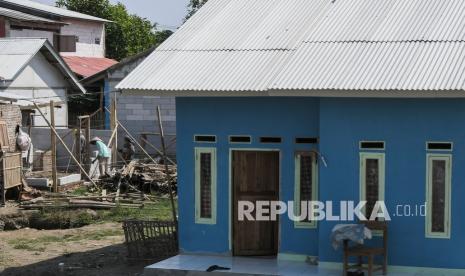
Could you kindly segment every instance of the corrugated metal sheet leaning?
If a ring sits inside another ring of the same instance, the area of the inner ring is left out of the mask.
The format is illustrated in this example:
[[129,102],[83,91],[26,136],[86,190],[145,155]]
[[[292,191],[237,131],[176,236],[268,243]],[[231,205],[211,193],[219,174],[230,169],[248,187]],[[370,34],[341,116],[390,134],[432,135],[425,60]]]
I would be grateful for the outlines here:
[[273,0],[210,0],[203,8],[162,45],[125,79],[116,88],[131,91],[139,90],[167,92],[174,91],[273,91],[296,90],[459,90],[465,89],[465,31],[465,2],[460,0],[443,1],[439,0]]

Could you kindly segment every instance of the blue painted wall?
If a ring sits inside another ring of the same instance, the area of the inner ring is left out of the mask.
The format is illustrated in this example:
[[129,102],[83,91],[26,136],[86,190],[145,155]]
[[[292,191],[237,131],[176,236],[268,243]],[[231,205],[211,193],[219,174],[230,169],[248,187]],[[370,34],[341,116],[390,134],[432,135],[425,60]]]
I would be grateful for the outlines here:
[[[177,153],[179,168],[179,191],[180,245],[182,250],[192,252],[229,253],[229,152],[228,135],[252,135],[255,139],[253,144],[241,147],[279,148],[281,152],[281,200],[293,200],[294,170],[294,151],[300,149],[292,143],[295,136],[320,136],[319,149],[327,159],[328,167],[323,167],[320,161],[319,176],[319,198],[324,201],[359,200],[359,140],[380,140],[386,142],[386,203],[391,215],[399,204],[419,205],[424,204],[426,195],[426,141],[454,141],[452,177],[451,239],[437,239],[425,238],[425,218],[420,216],[414,217],[393,217],[389,227],[389,264],[396,265],[459,268],[465,267],[463,259],[465,247],[465,216],[460,213],[464,210],[465,184],[465,100],[448,99],[376,99],[298,98],[177,98]],[[218,172],[218,216],[216,225],[194,224],[194,146],[212,146],[217,148]],[[285,217],[281,220],[280,237],[280,252],[313,255],[318,255],[323,262],[341,262],[341,252],[332,249],[329,237],[332,228],[336,222],[320,221],[317,230],[294,228],[293,223]],[[193,142],[193,134],[212,134],[218,137],[218,144],[197,144]],[[281,145],[261,145],[255,142],[258,136],[280,136],[285,139]]]
[[[183,251],[194,252],[208,252],[228,254],[230,252],[229,243],[229,149],[242,147],[251,148],[276,148],[281,150],[281,187],[280,196],[283,201],[293,200],[294,180],[294,151],[306,147],[296,147],[293,142],[295,136],[317,136],[319,119],[318,99],[304,98],[269,99],[258,98],[177,98],[176,102],[177,112],[177,147],[179,198],[180,246]],[[195,224],[194,201],[194,149],[197,146],[203,147],[208,146],[217,147],[217,168],[218,172],[217,187],[217,200],[218,204],[216,225]],[[280,241],[280,252],[291,252],[310,255],[317,255],[318,245],[318,237],[317,230],[303,229],[294,229],[292,221],[285,217],[281,221]],[[247,145],[229,145],[228,140],[228,135],[253,135],[253,144]],[[206,134],[217,135],[218,142],[214,144],[197,144],[192,141],[195,134]],[[258,136],[278,136],[283,137],[283,143],[278,145],[272,144],[263,145],[256,142]]]
[[[461,213],[464,209],[465,183],[465,130],[465,101],[454,99],[447,100],[433,99],[320,99],[320,149],[328,159],[329,168],[320,168],[320,198],[327,200],[359,200],[359,151],[358,141],[363,140],[377,140],[386,141],[386,157],[385,200],[391,215],[399,204],[420,205],[425,202],[426,192],[426,141],[450,141],[454,143],[453,159],[452,164],[451,239],[437,239],[425,238],[425,218],[420,216],[412,217],[393,217],[389,227],[389,264],[395,265],[460,268],[464,268],[465,238],[465,216]],[[335,223],[325,221],[320,223],[319,233],[320,237],[319,253],[321,261],[340,261],[340,252],[336,252],[331,248],[328,234]]]

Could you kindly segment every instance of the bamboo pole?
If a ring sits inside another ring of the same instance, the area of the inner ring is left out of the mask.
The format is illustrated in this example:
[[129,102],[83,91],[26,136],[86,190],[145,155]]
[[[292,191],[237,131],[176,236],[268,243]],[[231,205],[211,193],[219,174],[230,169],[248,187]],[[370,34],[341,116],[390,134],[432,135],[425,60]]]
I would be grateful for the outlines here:
[[97,184],[93,181],[85,170],[69,149],[66,144],[58,134],[55,128],[53,127],[52,126],[49,120],[48,120],[40,109],[35,102],[33,102],[36,108],[47,124],[51,129],[54,134],[62,144],[65,149],[72,157],[74,162],[76,162],[79,167],[86,177],[88,177],[91,183],[98,189],[98,188]]
[[55,119],[54,106],[54,102],[52,99],[50,102],[50,115],[51,135],[51,147],[52,153],[51,151],[52,165],[52,178],[53,184],[52,188],[53,192],[57,193],[58,191],[58,182],[56,162],[57,148],[57,140],[56,142],[57,134],[56,136],[54,132],[55,126]]
[[177,232],[178,232],[177,217],[172,188],[171,175],[169,171],[168,162],[166,152],[164,133],[161,114],[159,105],[158,107],[157,105],[158,126],[159,126],[161,144],[162,146],[163,156],[165,168],[166,181],[167,181],[170,198],[172,210],[173,219],[175,223],[176,231]]

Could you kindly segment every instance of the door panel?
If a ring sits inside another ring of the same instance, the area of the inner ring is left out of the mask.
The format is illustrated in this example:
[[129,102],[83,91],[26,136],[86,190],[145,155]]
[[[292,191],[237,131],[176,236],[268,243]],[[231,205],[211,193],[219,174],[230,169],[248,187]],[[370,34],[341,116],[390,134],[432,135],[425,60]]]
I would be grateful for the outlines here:
[[[233,200],[233,254],[243,256],[276,255],[278,250],[278,241],[279,221],[238,221],[238,201],[249,201],[255,203],[258,201],[270,201],[279,200],[279,152],[253,151],[233,151],[232,164]],[[255,211],[253,215],[255,218]]]

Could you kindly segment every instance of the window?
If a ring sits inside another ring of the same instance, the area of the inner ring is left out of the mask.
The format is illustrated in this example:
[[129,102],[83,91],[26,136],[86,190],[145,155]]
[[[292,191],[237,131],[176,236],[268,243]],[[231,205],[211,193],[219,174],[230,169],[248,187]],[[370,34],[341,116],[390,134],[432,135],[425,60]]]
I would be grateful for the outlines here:
[[[316,154],[312,152],[297,152],[295,156],[295,180],[294,203],[294,215],[301,215],[301,205],[302,201],[314,201],[318,200],[317,181],[317,161]],[[299,222],[295,222],[295,228],[315,228],[317,223],[316,220],[312,221],[308,219],[308,211],[307,214],[307,219]]]
[[251,136],[237,136],[231,135],[233,136],[229,136],[229,142],[232,143],[237,143],[237,144],[241,143],[250,144],[251,142]]
[[196,223],[211,224],[216,224],[216,148],[196,148],[195,151],[195,213]]
[[367,219],[369,219],[371,215],[375,205],[377,201],[384,201],[385,161],[385,157],[384,153],[360,153],[360,200],[366,202],[363,212]]
[[53,44],[55,48],[58,52],[76,52],[76,36],[72,35],[61,35],[55,34],[54,37],[54,42]]
[[35,113],[35,110],[26,109],[22,109],[24,110],[21,110],[22,120],[22,126],[25,127],[34,126],[34,122],[33,117]]
[[95,38],[95,44],[100,45],[101,40],[99,39],[101,38]]
[[385,148],[385,142],[381,141],[361,141],[360,144],[360,149],[369,150],[384,150]]
[[432,238],[450,238],[450,216],[451,166],[452,159],[451,155],[445,154],[427,154],[427,196],[426,200],[427,208],[426,215],[427,213],[426,224],[426,236]]
[[216,136],[214,135],[195,135],[194,137],[194,141],[200,143],[216,143]]

